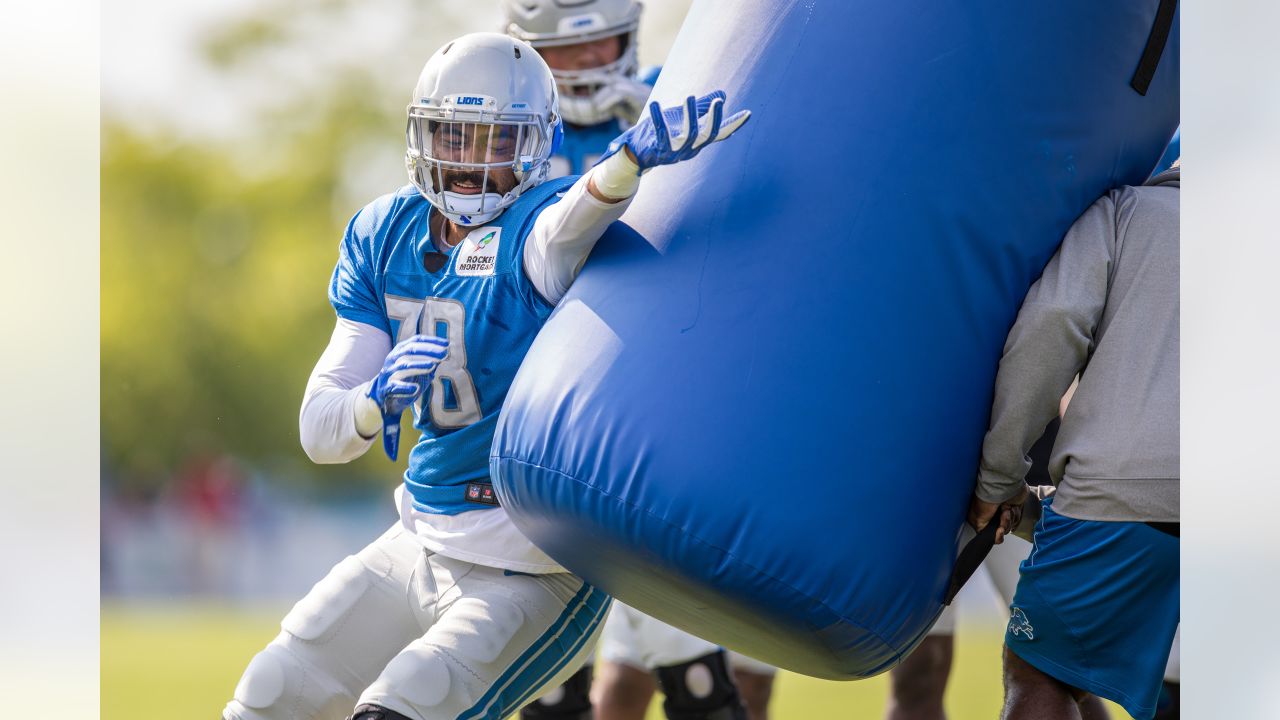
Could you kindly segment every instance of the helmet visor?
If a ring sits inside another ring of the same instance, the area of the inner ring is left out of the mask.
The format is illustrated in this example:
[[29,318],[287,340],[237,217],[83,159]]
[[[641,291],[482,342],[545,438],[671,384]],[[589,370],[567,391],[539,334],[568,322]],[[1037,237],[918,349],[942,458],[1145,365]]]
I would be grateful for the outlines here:
[[476,168],[505,166],[513,170],[524,170],[519,164],[524,159],[538,157],[542,139],[535,128],[522,123],[486,123],[432,120],[419,116],[410,116],[407,131],[408,147],[425,160],[436,161],[447,166]]
[[523,127],[519,126],[460,122],[441,122],[429,127],[431,135],[430,156],[441,160],[469,164],[482,164],[486,165],[514,163]]

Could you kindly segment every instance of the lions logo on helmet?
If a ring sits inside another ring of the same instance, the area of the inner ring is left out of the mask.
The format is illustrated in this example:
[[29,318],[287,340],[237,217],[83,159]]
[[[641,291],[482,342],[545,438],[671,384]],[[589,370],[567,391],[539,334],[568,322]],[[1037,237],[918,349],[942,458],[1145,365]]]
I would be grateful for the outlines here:
[[506,23],[506,32],[540,50],[592,42],[615,36],[621,36],[621,50],[617,59],[596,67],[570,70],[553,68],[552,73],[560,89],[560,101],[564,118],[573,124],[587,126],[599,124],[624,114],[628,123],[635,121],[635,108],[628,108],[621,112],[618,106],[630,99],[616,92],[616,87],[633,85],[638,71],[636,34],[642,5],[634,0],[583,0],[567,3],[556,0],[503,0]]
[[499,33],[475,33],[463,36],[440,49],[425,64],[408,107],[406,167],[411,182],[428,201],[453,222],[466,227],[489,222],[518,199],[523,192],[548,179],[549,161],[563,132],[554,78],[548,66],[527,43]]

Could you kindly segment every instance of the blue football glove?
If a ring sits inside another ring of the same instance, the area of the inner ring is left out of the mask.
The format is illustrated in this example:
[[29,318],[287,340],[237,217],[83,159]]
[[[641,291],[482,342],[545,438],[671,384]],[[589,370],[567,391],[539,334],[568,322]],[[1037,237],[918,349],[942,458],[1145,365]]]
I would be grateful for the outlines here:
[[661,165],[674,164],[694,157],[709,144],[726,139],[749,119],[751,111],[743,110],[723,118],[723,108],[726,97],[725,92],[717,90],[700,98],[689,96],[683,106],[662,109],[656,101],[649,103],[647,116],[643,116],[636,124],[610,143],[600,162],[626,148],[634,155],[640,173]]
[[381,411],[383,420],[383,445],[386,453],[393,462],[397,459],[401,414],[426,392],[439,363],[448,353],[448,343],[446,339],[428,335],[415,335],[397,344],[388,355],[380,372],[374,379],[367,395],[376,402]]

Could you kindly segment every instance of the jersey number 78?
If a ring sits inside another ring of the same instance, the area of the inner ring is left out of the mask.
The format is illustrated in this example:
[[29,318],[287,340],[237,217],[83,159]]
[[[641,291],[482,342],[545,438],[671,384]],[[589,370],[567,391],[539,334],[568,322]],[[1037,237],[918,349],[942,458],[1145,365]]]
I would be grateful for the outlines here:
[[[465,339],[465,307],[457,300],[431,297],[422,300],[386,295],[387,317],[400,322],[395,344],[417,334],[432,334],[445,337],[450,342],[447,354],[437,367],[429,393],[424,394],[419,403],[429,403],[430,420],[439,428],[457,428],[469,426],[482,418],[474,382],[466,367],[467,363]],[[446,407],[445,382],[450,385],[455,403],[453,407]],[[416,412],[424,411],[420,404]]]

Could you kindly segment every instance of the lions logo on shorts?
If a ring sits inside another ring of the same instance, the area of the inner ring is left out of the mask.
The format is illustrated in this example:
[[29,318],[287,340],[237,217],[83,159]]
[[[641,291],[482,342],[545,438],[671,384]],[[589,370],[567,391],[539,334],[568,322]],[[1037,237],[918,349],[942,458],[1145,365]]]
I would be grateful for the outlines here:
[[1034,629],[1024,612],[1021,608],[1013,608],[1008,626],[1008,632],[1014,636],[1023,637],[1028,640],[1034,640]]

